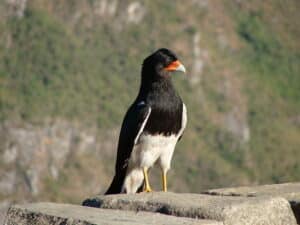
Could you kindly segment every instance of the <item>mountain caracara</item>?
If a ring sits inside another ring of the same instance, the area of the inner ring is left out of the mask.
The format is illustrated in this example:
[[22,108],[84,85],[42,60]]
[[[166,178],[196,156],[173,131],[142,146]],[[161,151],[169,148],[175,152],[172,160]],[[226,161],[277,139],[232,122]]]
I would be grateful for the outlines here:
[[162,177],[163,191],[167,191],[167,181],[166,174],[170,167],[171,160],[174,150],[176,144],[182,135],[187,122],[187,117],[186,108],[180,97],[177,93],[171,81],[171,77],[174,71],[178,71],[185,72],[185,68],[177,58],[173,52],[167,49],[159,49],[145,59],[142,66],[141,81],[140,89],[137,98],[128,110],[125,116],[120,133],[115,170],[115,175],[109,188],[105,194],[130,193],[134,193],[142,191],[151,192],[148,176],[148,169],[158,162],[162,172]]

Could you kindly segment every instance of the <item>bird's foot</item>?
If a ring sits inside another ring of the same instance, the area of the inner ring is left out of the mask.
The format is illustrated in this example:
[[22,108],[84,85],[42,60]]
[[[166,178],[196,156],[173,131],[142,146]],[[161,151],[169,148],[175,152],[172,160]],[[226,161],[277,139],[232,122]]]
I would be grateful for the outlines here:
[[144,192],[149,193],[154,191],[149,187],[145,187],[143,191]]

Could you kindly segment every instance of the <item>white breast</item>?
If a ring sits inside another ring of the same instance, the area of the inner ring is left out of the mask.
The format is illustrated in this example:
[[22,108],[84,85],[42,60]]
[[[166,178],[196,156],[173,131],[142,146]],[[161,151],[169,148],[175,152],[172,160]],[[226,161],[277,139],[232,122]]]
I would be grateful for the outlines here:
[[134,165],[142,168],[145,167],[149,168],[158,160],[161,167],[164,169],[164,167],[167,171],[170,167],[171,158],[172,158],[175,147],[179,137],[182,135],[187,123],[187,114],[185,104],[183,104],[182,123],[181,128],[177,135],[164,136],[162,135],[154,135],[146,134],[142,132],[139,137],[139,139],[132,152],[131,160]]
[[168,170],[170,166],[170,162],[178,139],[178,136],[173,135],[169,136],[157,135],[142,135],[140,139],[140,144],[137,148],[138,159],[139,157],[138,163],[142,168],[145,167],[149,168],[150,167],[158,160],[161,167],[167,168]]

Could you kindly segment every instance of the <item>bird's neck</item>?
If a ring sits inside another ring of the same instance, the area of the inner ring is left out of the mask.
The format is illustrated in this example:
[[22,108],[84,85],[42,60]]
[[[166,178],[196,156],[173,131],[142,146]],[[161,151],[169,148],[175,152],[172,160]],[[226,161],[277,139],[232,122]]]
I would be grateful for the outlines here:
[[170,77],[158,77],[155,79],[147,79],[148,76],[142,76],[142,79],[139,92],[138,98],[140,99],[144,99],[150,94],[155,92],[157,93],[164,92],[173,93],[174,91],[174,95],[176,93]]

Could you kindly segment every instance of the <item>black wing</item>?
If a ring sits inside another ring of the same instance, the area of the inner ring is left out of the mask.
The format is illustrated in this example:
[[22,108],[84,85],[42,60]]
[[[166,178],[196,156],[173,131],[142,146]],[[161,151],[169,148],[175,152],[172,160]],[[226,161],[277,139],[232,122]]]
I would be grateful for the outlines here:
[[147,105],[143,102],[136,102],[131,106],[127,112],[123,121],[120,133],[118,146],[117,157],[115,168],[115,175],[113,180],[109,188],[105,194],[114,194],[121,193],[121,191],[126,174],[128,163],[132,150],[134,146],[138,141],[138,139],[142,131],[145,126],[151,112],[151,107]]

